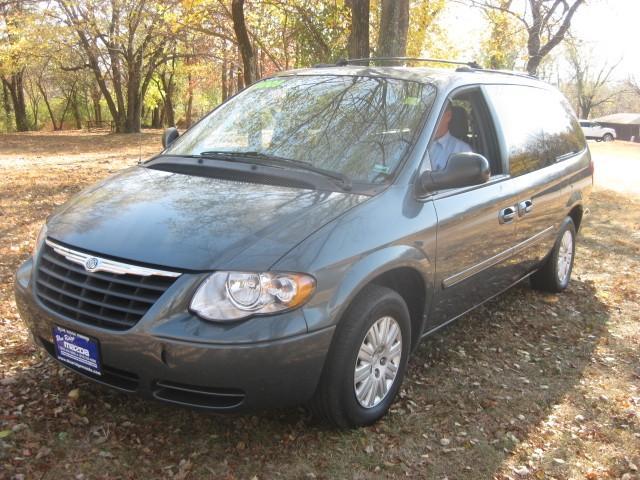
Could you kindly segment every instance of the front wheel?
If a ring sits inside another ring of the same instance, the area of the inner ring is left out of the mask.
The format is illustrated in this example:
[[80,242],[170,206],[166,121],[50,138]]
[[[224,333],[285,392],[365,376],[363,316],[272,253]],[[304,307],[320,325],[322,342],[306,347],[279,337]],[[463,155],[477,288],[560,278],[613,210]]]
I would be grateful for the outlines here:
[[311,404],[311,409],[315,415],[341,428],[357,427],[372,424],[386,414],[400,388],[406,367],[411,343],[411,328],[408,308],[402,297],[394,290],[376,285],[371,285],[358,295],[337,327],[319,385]]
[[612,134],[611,133],[607,133],[603,135],[602,140],[602,141],[606,142],[610,142],[614,140],[614,138]]
[[576,231],[574,223],[571,217],[567,217],[563,222],[553,249],[545,261],[542,267],[531,276],[531,284],[536,289],[551,292],[560,292],[567,288],[569,283],[574,260]]

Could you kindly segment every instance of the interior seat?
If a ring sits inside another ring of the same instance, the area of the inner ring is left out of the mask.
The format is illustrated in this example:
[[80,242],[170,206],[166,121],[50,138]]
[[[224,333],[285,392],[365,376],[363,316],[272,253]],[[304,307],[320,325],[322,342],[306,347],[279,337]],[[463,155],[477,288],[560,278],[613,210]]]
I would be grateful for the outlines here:
[[451,109],[452,115],[451,120],[449,126],[449,130],[452,135],[457,138],[468,143],[469,123],[467,112],[463,107],[459,106],[452,106]]

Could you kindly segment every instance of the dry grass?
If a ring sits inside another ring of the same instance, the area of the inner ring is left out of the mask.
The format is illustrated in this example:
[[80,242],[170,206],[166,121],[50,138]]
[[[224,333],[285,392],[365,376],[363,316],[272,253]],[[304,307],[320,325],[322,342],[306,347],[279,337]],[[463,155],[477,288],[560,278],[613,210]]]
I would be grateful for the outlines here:
[[[138,160],[137,138],[116,135],[34,134],[0,137],[0,237],[0,469],[0,478],[287,478],[514,478],[639,479],[640,462],[640,286],[640,197],[637,191],[623,195],[601,188],[594,193],[591,206],[592,214],[581,233],[572,285],[563,295],[543,295],[521,285],[466,317],[422,345],[412,361],[401,397],[385,420],[370,428],[341,433],[313,423],[303,410],[272,411],[253,415],[220,417],[164,406],[119,394],[86,381],[60,367],[31,346],[16,311],[12,293],[13,271],[29,254],[34,237],[47,214],[82,187]],[[640,147],[618,142],[595,147],[596,155],[609,155],[608,168],[615,169],[616,147],[633,152],[640,163]],[[143,137],[145,157],[158,149],[159,135],[147,132]],[[72,401],[67,393],[79,388],[80,398]],[[618,169],[619,178],[629,177],[628,169]]]

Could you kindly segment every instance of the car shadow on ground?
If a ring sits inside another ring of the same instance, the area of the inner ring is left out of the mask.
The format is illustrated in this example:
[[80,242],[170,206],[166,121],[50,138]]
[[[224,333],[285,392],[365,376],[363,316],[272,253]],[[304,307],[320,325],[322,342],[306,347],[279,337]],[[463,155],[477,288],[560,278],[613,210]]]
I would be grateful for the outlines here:
[[[535,292],[524,283],[458,320],[455,324],[424,341],[411,360],[402,392],[388,416],[372,427],[342,432],[316,422],[301,408],[240,415],[220,416],[164,405],[121,394],[81,378],[47,358],[21,371],[8,381],[26,395],[5,399],[4,410],[11,415],[17,412],[25,428],[14,435],[11,443],[19,452],[34,434],[53,454],[39,460],[24,458],[24,465],[33,473],[41,467],[63,472],[63,464],[86,465],[91,471],[114,467],[113,458],[121,465],[158,473],[168,464],[177,467],[187,458],[192,474],[246,479],[261,471],[261,478],[270,478],[278,473],[286,478],[300,478],[311,472],[318,478],[364,478],[398,476],[422,477],[489,478],[495,476],[516,446],[553,414],[554,406],[567,396],[574,395],[585,370],[594,359],[594,348],[607,334],[608,308],[598,300],[593,284],[575,279],[566,293],[557,295]],[[77,388],[81,392],[77,400],[67,398],[68,392]],[[38,401],[29,401],[30,394],[37,393]]]

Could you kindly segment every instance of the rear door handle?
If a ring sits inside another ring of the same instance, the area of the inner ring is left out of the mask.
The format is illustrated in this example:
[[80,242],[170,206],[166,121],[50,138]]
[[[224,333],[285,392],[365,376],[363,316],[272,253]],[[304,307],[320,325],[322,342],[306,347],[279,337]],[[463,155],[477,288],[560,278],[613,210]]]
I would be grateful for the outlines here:
[[504,224],[512,222],[516,217],[517,213],[517,209],[516,206],[511,206],[501,210],[499,213],[499,220],[500,224]]
[[533,207],[533,203],[532,200],[527,200],[520,202],[518,205],[518,212],[519,216],[523,216],[531,212]]

